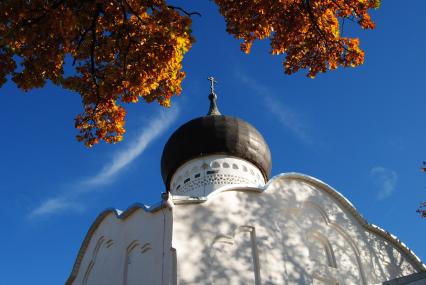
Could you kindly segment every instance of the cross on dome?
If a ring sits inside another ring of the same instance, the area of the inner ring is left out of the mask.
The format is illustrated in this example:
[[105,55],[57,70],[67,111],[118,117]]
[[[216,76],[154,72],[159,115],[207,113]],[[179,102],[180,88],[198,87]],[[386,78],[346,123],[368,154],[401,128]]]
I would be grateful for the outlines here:
[[210,92],[209,96],[210,104],[209,110],[207,115],[221,115],[220,111],[218,109],[216,101],[217,100],[217,96],[215,93],[214,86],[215,88],[215,83],[217,83],[217,81],[215,81],[214,77],[211,76],[207,78],[210,82]]
[[211,89],[210,95],[211,94],[215,94],[214,85],[214,84],[218,82],[216,81],[215,81],[214,77],[211,76],[207,78],[211,83],[210,89]]

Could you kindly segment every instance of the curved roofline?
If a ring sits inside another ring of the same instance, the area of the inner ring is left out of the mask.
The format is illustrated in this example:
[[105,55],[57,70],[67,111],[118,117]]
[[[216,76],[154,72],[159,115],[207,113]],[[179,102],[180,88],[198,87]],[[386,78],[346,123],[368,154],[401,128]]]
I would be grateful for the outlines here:
[[417,266],[419,271],[426,271],[426,266],[416,254],[406,245],[401,241],[394,235],[380,227],[374,224],[369,223],[358,211],[352,203],[342,194],[331,186],[324,182],[318,179],[311,176],[299,173],[293,172],[288,173],[283,173],[276,175],[270,179],[264,187],[264,191],[267,192],[269,185],[276,180],[281,179],[295,179],[304,181],[316,186],[324,190],[339,202],[344,208],[350,212],[353,216],[363,227],[369,231],[378,235],[391,243],[396,247],[406,254],[407,257]]
[[113,213],[117,219],[125,220],[127,218],[137,211],[141,209],[145,212],[153,214],[161,210],[169,207],[166,201],[163,200],[151,206],[149,206],[139,203],[133,204],[125,210],[123,211],[113,208],[108,208],[101,212],[97,217],[90,227],[80,247],[70,275],[66,281],[64,285],[71,285],[78,273],[83,258],[93,235],[97,229],[106,217]]

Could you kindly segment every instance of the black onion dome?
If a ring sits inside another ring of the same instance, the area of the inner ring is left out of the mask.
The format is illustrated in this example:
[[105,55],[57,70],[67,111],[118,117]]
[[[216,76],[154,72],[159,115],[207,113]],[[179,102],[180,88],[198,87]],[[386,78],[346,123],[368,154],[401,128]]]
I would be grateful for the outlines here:
[[[188,161],[203,156],[219,154],[245,159],[258,167],[267,182],[271,171],[271,156],[269,148],[262,135],[250,124],[238,118],[221,115],[216,108],[217,114],[212,114],[211,110],[208,115],[194,119],[186,123],[177,129],[168,140],[163,150],[161,161],[161,171],[162,177],[167,189],[169,189],[170,180],[172,176],[179,167]],[[209,99],[215,104],[215,97]]]

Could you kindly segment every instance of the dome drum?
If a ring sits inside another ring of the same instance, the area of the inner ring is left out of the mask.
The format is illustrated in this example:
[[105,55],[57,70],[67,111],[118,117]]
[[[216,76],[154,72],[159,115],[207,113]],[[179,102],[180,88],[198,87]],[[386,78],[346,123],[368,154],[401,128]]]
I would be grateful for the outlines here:
[[239,158],[222,155],[212,155],[194,159],[179,167],[171,179],[170,188],[170,192],[174,195],[196,197],[206,197],[211,193],[217,190],[223,189],[227,186],[238,187],[254,187],[259,188],[265,186],[265,180],[259,169],[253,164],[245,160]]

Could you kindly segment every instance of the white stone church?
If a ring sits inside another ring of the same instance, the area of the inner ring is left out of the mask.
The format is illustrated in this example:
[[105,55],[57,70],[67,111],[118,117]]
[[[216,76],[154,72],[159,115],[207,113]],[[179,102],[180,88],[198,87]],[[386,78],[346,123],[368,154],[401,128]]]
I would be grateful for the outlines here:
[[159,204],[151,207],[137,204],[123,212],[118,210],[107,210],[101,213],[90,228],[81,246],[66,285],[178,285],[209,284],[213,285],[253,284],[257,285],[284,284],[292,285],[313,284],[341,285],[346,284],[408,284],[413,285],[426,284],[426,267],[413,252],[394,236],[382,229],[367,222],[347,199],[329,185],[313,177],[297,173],[284,173],[270,178],[271,156],[269,148],[262,136],[252,125],[240,119],[222,115],[218,112],[212,80],[209,115],[191,120],[176,130],[164,147],[161,163],[161,170],[166,189]]

